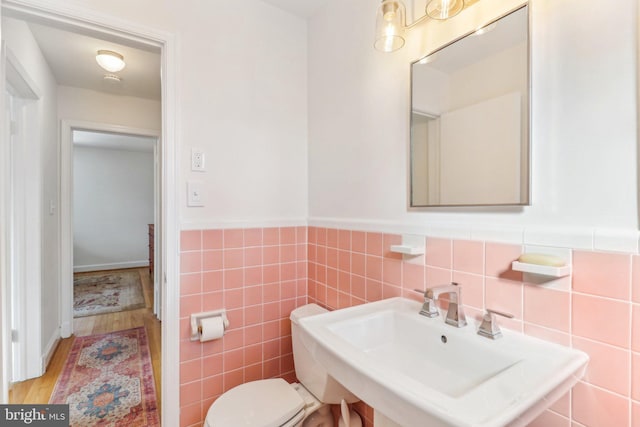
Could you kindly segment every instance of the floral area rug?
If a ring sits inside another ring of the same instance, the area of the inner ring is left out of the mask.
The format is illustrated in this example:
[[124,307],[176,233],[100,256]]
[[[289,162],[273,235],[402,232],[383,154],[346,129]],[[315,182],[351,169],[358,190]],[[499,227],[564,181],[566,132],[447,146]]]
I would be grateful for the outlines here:
[[143,327],[117,332],[76,338],[62,372],[57,382],[49,403],[56,404],[69,404],[70,426],[77,427],[99,426],[104,427],[148,427],[160,425],[156,402],[156,393],[149,349],[146,333]]
[[74,318],[141,308],[145,306],[140,273],[136,270],[130,271],[102,272],[90,274],[79,274],[74,277]]

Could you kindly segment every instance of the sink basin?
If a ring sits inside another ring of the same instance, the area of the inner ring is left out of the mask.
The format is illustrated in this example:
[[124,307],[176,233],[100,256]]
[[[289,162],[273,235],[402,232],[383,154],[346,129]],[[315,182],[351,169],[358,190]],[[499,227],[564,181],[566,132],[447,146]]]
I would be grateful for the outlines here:
[[462,328],[445,325],[443,317],[429,318],[419,315],[421,303],[406,298],[393,298],[300,319],[300,332],[302,340],[317,362],[324,366],[330,375],[383,415],[404,427],[445,426],[525,426],[570,389],[583,376],[589,357],[582,352],[503,329],[503,339],[491,340],[477,335],[473,322]]

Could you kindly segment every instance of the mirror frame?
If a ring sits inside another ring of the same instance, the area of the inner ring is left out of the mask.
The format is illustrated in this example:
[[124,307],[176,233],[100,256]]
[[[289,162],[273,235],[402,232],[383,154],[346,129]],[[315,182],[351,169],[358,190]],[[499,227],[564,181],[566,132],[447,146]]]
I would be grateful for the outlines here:
[[437,53],[474,33],[477,29],[471,30],[443,45],[431,51],[410,63],[409,100],[409,137],[407,155],[408,159],[407,188],[407,199],[408,211],[425,211],[446,208],[450,209],[457,208],[488,208],[492,207],[513,208],[520,208],[531,205],[531,184],[532,159],[531,140],[532,134],[531,130],[532,112],[532,74],[531,69],[532,59],[532,16],[530,1],[496,16],[482,26],[490,25],[523,8],[527,8],[527,73],[528,119],[523,133],[528,136],[526,141],[521,141],[523,151],[528,152],[527,161],[522,163],[526,168],[526,173],[521,173],[521,179],[526,178],[526,188],[523,192],[520,202],[497,204],[451,204],[429,205],[413,205],[413,158],[412,153],[413,149],[412,142],[413,131],[412,127],[413,121],[413,89],[414,65],[429,56]]

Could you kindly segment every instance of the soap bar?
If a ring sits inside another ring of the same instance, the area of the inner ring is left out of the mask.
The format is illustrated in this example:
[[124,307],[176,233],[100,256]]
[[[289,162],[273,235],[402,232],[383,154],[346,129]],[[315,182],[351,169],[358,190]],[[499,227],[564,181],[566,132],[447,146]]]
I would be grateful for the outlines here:
[[523,263],[541,265],[557,267],[561,267],[566,265],[566,262],[561,258],[556,256],[544,254],[534,253],[526,253],[521,255],[518,259],[519,262]]

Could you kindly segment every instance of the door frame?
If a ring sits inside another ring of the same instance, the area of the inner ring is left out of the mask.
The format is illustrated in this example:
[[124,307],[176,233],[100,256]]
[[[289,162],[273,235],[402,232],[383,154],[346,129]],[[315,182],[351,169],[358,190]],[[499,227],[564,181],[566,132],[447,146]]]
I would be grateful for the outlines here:
[[[52,21],[75,29],[101,33],[159,48],[161,53],[162,128],[159,146],[162,160],[161,191],[162,204],[160,214],[163,220],[161,228],[156,232],[163,242],[161,257],[163,271],[159,274],[162,291],[162,345],[162,381],[161,392],[163,404],[161,417],[165,425],[179,425],[179,335],[179,234],[178,207],[179,195],[177,181],[180,161],[178,133],[179,125],[177,83],[180,78],[178,68],[176,36],[172,33],[144,26],[110,15],[103,14],[81,6],[62,5],[55,0],[2,0],[2,8],[0,16],[8,10],[13,14]],[[8,387],[7,378],[2,378],[3,397]],[[0,90],[4,91],[4,78],[0,83]],[[5,289],[1,289],[1,294],[5,296]],[[4,122],[4,113],[0,118]],[[2,287],[7,286],[3,280]],[[4,333],[7,325],[3,325]]]
[[[42,210],[39,184],[40,176],[30,171],[27,152],[38,138],[37,132],[26,124],[37,116],[37,103],[41,97],[41,92],[29,74],[9,47],[2,42],[3,118],[5,122],[1,153],[5,162],[2,172],[0,195],[2,199],[0,213],[2,220],[2,271],[2,333],[3,381],[22,381],[42,374],[42,361],[40,352],[41,320],[39,308],[35,309],[28,301],[39,300],[41,289],[41,218],[38,213]],[[9,393],[3,386],[2,395]],[[36,196],[27,197],[28,193]]]
[[[69,338],[73,333],[73,238],[74,234],[73,201],[73,177],[74,173],[73,154],[73,131],[77,130],[148,137],[154,138],[156,142],[154,149],[154,220],[156,224],[160,224],[159,219],[162,206],[162,195],[159,183],[161,178],[159,166],[156,162],[156,158],[159,153],[159,145],[161,140],[159,132],[155,130],[130,127],[105,123],[63,119],[60,123],[60,148],[59,152],[60,166],[60,252],[60,312],[61,318],[60,333],[62,338]],[[158,275],[154,275],[153,281],[154,297],[154,313],[161,319],[160,313],[156,313],[156,299],[162,300],[162,296],[158,294]],[[158,259],[158,270],[162,272],[162,259]]]

